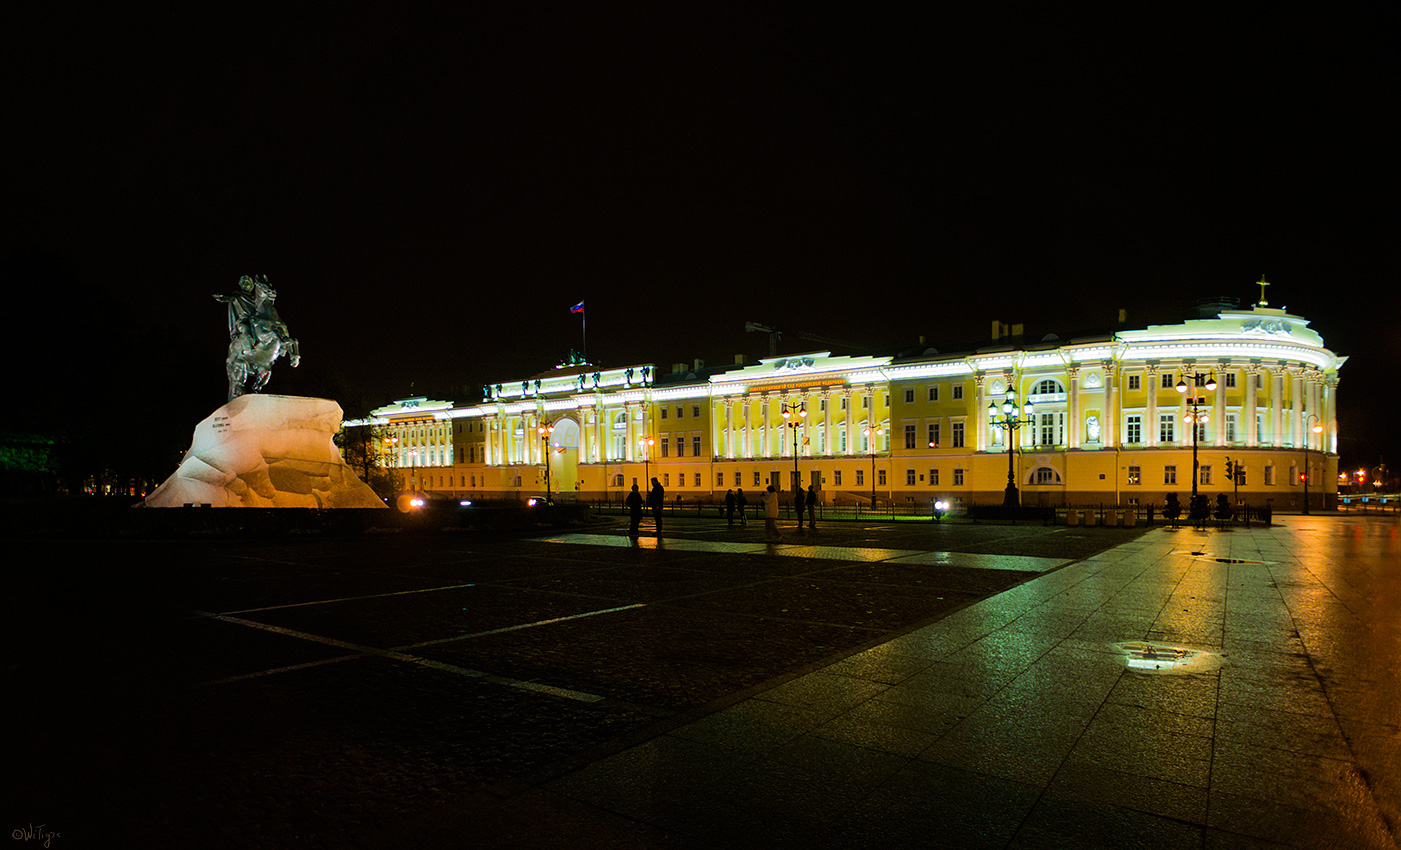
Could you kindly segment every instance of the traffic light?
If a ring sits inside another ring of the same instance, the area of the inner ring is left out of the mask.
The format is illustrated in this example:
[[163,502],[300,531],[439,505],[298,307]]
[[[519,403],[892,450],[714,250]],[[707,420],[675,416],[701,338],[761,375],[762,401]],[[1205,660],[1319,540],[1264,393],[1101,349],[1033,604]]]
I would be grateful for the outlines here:
[[1234,480],[1235,475],[1233,462],[1228,458],[1225,463],[1226,476],[1228,480]]

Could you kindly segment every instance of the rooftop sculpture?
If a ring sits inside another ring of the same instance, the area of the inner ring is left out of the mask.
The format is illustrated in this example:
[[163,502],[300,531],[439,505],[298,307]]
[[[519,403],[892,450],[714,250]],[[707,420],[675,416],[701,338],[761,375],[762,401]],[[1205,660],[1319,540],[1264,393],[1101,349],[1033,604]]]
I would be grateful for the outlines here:
[[290,336],[274,305],[277,292],[267,284],[266,276],[244,276],[240,277],[238,292],[226,295],[216,294],[213,298],[227,304],[230,341],[226,363],[229,385],[228,401],[246,393],[258,393],[267,383],[273,363],[285,353],[294,369],[300,364],[299,342]]

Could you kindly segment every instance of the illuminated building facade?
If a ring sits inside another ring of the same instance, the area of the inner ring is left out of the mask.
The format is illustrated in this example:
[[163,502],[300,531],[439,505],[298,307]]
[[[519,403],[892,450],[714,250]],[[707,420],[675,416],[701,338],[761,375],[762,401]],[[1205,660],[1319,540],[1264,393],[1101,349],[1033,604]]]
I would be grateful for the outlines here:
[[[817,486],[826,504],[928,505],[932,500],[1000,505],[1009,479],[1008,442],[1016,446],[1010,466],[1023,506],[1161,505],[1168,493],[1199,492],[1287,510],[1303,507],[1305,480],[1313,508],[1331,507],[1337,494],[1337,374],[1346,359],[1329,351],[1307,320],[1261,304],[1251,309],[1220,309],[1210,317],[1091,337],[1030,343],[1012,336],[963,353],[852,357],[819,352],[709,370],[680,366],[661,376],[649,364],[608,370],[574,367],[488,388],[484,402],[464,406],[413,398],[376,410],[372,420],[346,424],[380,428],[391,464],[405,469],[404,487],[457,498],[523,498],[544,493],[548,466],[551,492],[586,499],[621,499],[634,482],[645,490],[649,476],[659,478],[672,502],[719,502],[728,489],[762,490],[771,483],[788,492],[794,479]],[[1029,421],[1009,433],[992,420],[1010,391]]]

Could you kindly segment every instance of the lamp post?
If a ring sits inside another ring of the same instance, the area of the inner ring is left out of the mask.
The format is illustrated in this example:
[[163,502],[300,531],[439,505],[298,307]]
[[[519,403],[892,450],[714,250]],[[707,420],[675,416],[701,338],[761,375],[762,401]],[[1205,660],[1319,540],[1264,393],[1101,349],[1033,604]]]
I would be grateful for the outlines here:
[[554,429],[554,425],[541,425],[537,429],[542,441],[542,452],[545,469],[546,491],[546,504],[551,504],[550,461],[550,455],[549,438]]
[[639,438],[638,443],[644,459],[644,477],[643,488],[650,488],[649,466],[650,458],[650,451],[655,442],[654,438],[648,437],[643,438]]
[[807,416],[805,404],[801,404],[796,411],[791,410],[786,403],[782,409],[781,415],[785,423],[791,430],[793,437],[794,463],[794,474],[793,485],[795,492],[801,488],[801,481],[799,469],[799,458],[798,429],[803,423]]
[[874,429],[867,427],[862,432],[867,438],[871,456],[871,470],[872,498],[871,507],[874,511],[876,502],[876,480],[875,463],[877,450],[876,449],[875,439],[884,433],[883,429],[878,427]]
[[1004,496],[1004,507],[1019,507],[1020,503],[1015,473],[1015,431],[1022,426],[1034,424],[1034,405],[1029,401],[1023,404],[1019,410],[1016,400],[1016,391],[1009,386],[1005,393],[1000,409],[1001,416],[999,417],[999,407],[996,402],[990,402],[987,409],[990,424],[1004,431],[1007,438],[1008,466],[1008,478]]
[[[1305,435],[1304,446],[1304,469],[1301,475],[1304,489],[1304,501],[1302,513],[1306,515],[1310,513],[1309,493],[1308,488],[1310,474],[1308,437]],[[1310,429],[1313,434],[1321,433],[1323,428],[1317,415],[1309,413],[1305,422],[1313,422]]]
[[[1199,474],[1198,469],[1198,442],[1199,428],[1205,424],[1209,418],[1207,412],[1198,409],[1206,403],[1206,398],[1195,393],[1195,387],[1203,387],[1208,391],[1214,391],[1217,385],[1213,374],[1207,375],[1197,373],[1192,375],[1194,394],[1186,399],[1191,411],[1183,417],[1192,430],[1193,465],[1192,476],[1192,498],[1194,502],[1198,495]],[[1185,395],[1188,389],[1185,375],[1176,385],[1176,390]]]

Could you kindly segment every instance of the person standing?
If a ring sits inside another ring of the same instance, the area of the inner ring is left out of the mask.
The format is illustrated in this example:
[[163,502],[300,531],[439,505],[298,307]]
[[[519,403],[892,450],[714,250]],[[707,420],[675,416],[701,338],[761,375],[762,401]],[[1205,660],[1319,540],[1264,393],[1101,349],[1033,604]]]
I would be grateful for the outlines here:
[[733,489],[729,489],[724,498],[724,504],[728,525],[732,527],[734,523],[734,513],[736,505],[736,501]]
[[795,485],[793,501],[795,513],[797,520],[797,529],[801,533],[803,529],[803,519],[805,504],[805,494],[800,485]]
[[777,520],[779,513],[779,495],[771,483],[761,498],[765,520],[765,540],[769,542],[775,542],[783,538],[777,527]]
[[747,526],[747,498],[744,494],[743,487],[739,488],[735,498],[736,506],[739,513],[742,527]]
[[660,536],[662,511],[664,506],[664,490],[657,477],[652,477],[651,482],[652,486],[647,497],[648,504],[653,514],[655,530],[657,535]]
[[808,514],[808,523],[810,531],[815,531],[815,511],[817,503],[817,494],[815,488],[815,484],[810,484],[806,496],[806,506]]
[[630,494],[626,497],[625,504],[629,514],[630,521],[629,536],[635,538],[639,536],[639,529],[643,505],[643,500],[638,485],[634,482]]

